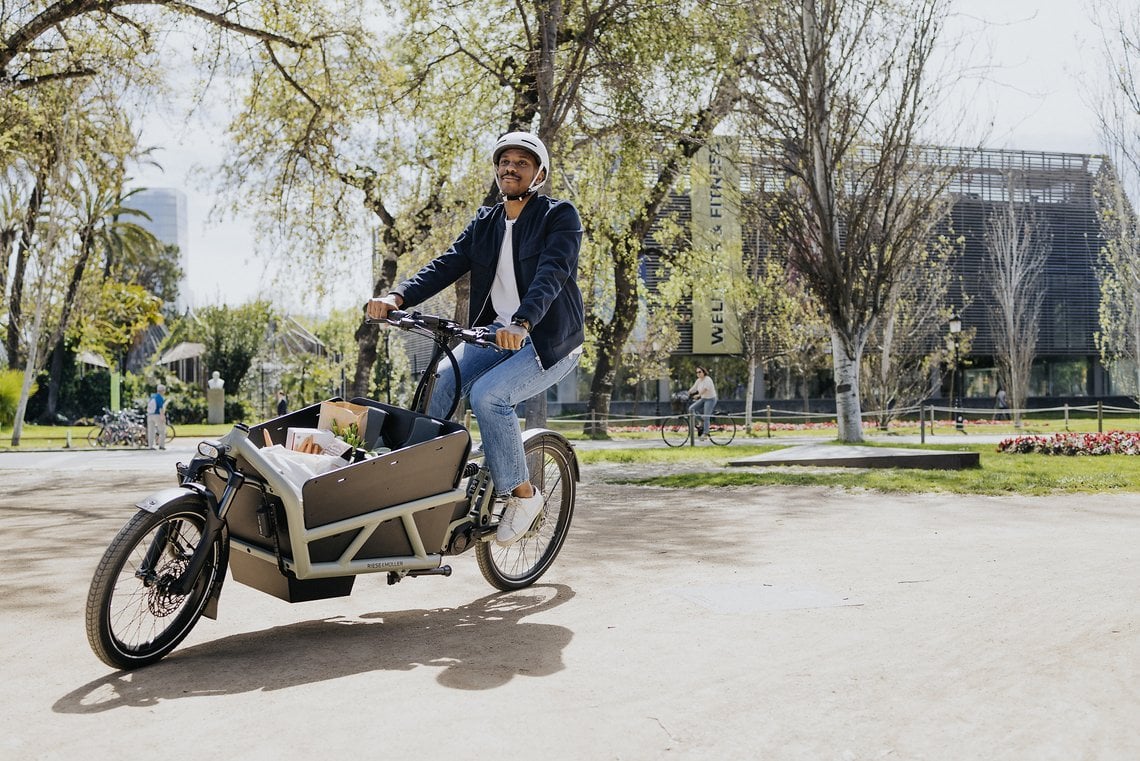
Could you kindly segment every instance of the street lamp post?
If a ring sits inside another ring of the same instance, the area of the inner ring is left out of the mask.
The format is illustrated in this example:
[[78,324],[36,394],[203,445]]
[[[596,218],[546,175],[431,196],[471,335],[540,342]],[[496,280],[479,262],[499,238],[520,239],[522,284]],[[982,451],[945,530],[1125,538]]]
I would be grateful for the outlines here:
[[948,324],[954,346],[954,362],[951,381],[951,401],[954,411],[956,429],[964,433],[964,420],[961,409],[961,382],[959,348],[962,325],[961,319],[955,308],[952,309]]

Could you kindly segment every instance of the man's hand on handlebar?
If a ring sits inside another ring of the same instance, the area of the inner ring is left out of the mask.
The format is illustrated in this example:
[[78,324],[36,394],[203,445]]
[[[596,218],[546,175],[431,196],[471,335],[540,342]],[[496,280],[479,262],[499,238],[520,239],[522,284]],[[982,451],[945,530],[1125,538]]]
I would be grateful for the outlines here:
[[511,324],[497,329],[495,336],[495,342],[498,347],[508,350],[516,350],[521,348],[525,339],[529,335],[527,330],[523,326]]
[[373,298],[368,301],[365,306],[365,311],[368,318],[372,320],[381,320],[386,319],[390,311],[400,309],[403,303],[403,298],[397,294],[391,293],[381,298]]

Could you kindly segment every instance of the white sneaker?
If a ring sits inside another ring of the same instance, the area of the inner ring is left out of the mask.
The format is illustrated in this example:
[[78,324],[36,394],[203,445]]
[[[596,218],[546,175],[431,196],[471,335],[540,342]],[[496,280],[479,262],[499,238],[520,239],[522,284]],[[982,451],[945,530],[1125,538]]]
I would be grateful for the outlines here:
[[508,497],[506,507],[500,520],[496,536],[496,543],[502,546],[509,546],[516,542],[528,531],[544,505],[542,494],[536,489],[534,495],[528,498],[513,496]]

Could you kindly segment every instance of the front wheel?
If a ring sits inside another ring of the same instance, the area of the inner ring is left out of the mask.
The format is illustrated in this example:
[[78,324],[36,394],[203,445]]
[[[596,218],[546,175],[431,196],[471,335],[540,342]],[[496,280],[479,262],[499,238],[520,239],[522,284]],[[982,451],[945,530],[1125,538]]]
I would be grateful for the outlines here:
[[517,542],[507,547],[498,546],[493,539],[479,542],[475,548],[479,567],[485,579],[497,589],[507,591],[527,587],[539,579],[551,565],[559,552],[567,534],[574,511],[576,488],[573,454],[568,444],[561,438],[551,435],[540,435],[527,441],[524,448],[531,482],[544,497],[544,506],[531,529]]
[[197,495],[187,493],[152,513],[140,510],[120,531],[104,554],[93,576],[86,604],[86,628],[89,642],[96,655],[107,665],[124,670],[137,668],[157,661],[174,649],[188,634],[201,616],[211,592],[224,576],[224,551],[220,537],[214,539],[202,571],[187,594],[178,593],[175,587],[197,548],[205,540],[206,506]]
[[110,439],[109,430],[105,427],[96,427],[90,429],[87,436],[88,446],[95,447],[104,447],[108,446]]
[[661,429],[662,437],[666,444],[672,447],[679,447],[684,445],[689,441],[690,433],[690,417],[686,414],[665,419]]
[[176,432],[174,426],[168,423],[165,426],[165,439],[168,443],[176,438]]

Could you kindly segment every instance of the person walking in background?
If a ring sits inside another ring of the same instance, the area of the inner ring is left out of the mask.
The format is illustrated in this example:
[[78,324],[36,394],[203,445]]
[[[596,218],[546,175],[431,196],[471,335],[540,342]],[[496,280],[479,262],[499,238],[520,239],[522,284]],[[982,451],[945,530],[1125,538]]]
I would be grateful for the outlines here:
[[697,367],[696,372],[697,376],[695,382],[688,392],[689,398],[695,400],[689,407],[689,413],[702,415],[703,422],[699,430],[699,439],[707,436],[710,423],[710,419],[717,401],[717,391],[711,378],[703,367]]
[[287,399],[283,390],[279,389],[277,392],[276,412],[277,416],[282,416],[286,414],[288,410]]
[[166,436],[165,397],[166,387],[161,383],[157,385],[156,391],[149,399],[147,405],[147,440],[149,449],[155,449],[155,441],[157,437],[159,449],[165,450]]
[[995,404],[995,420],[1009,420],[1007,394],[1003,387],[999,387],[997,392]]

